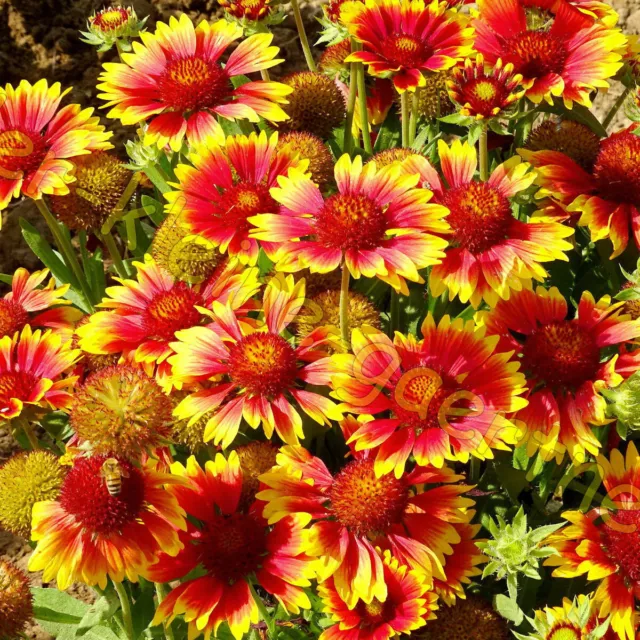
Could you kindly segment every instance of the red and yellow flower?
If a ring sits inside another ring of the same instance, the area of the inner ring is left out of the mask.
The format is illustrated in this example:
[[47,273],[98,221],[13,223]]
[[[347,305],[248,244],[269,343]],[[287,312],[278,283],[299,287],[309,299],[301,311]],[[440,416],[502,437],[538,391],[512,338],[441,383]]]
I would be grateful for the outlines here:
[[142,570],[155,562],[161,552],[175,556],[183,545],[178,536],[178,530],[186,530],[185,514],[174,496],[165,489],[164,485],[180,482],[176,478],[148,467],[138,468],[125,459],[117,458],[122,473],[120,494],[114,496],[109,493],[102,471],[103,464],[109,456],[76,457],[64,481],[58,500],[35,503],[33,510],[32,538],[38,544],[29,561],[29,571],[42,571],[45,583],[56,579],[59,590],[65,590],[76,580],[91,586],[106,587],[108,577],[117,583],[126,579],[135,582]]
[[54,329],[60,336],[70,339],[72,335],[75,323],[79,321],[83,314],[77,309],[70,307],[71,302],[62,298],[69,289],[68,283],[57,288],[54,278],[50,279],[46,286],[39,288],[49,274],[48,268],[30,274],[25,268],[18,268],[12,277],[11,290],[0,301],[0,337],[13,335],[16,331],[21,331],[27,323],[33,327]]
[[424,74],[441,71],[452,67],[471,53],[473,29],[469,28],[465,17],[447,8],[446,4],[437,1],[413,0],[367,0],[363,3],[351,3],[346,21],[350,34],[363,44],[363,51],[355,52],[346,58],[346,62],[358,61],[367,65],[370,73],[375,76],[392,77],[394,85],[399,92],[412,91],[426,84]]
[[188,580],[176,587],[158,607],[153,624],[184,614],[189,627],[189,637],[194,638],[203,632],[207,638],[216,633],[221,622],[227,622],[234,637],[240,640],[260,618],[250,585],[253,580],[268,593],[274,596],[286,611],[295,614],[312,606],[302,587],[308,587],[313,574],[311,558],[306,555],[309,534],[304,528],[300,517],[288,516],[273,526],[268,525],[261,513],[261,503],[256,502],[242,507],[243,474],[237,452],[232,452],[227,459],[220,453],[202,469],[193,456],[188,459],[186,469],[181,463],[173,463],[171,472],[185,480],[186,484],[170,486],[168,490],[198,524],[191,524],[186,533],[181,535],[185,548],[174,558],[163,555],[157,563],[145,572],[147,577],[157,582],[168,582],[179,579],[200,565],[204,570],[204,575]]
[[525,88],[527,97],[537,104],[545,100],[552,105],[554,97],[561,97],[567,107],[571,109],[573,102],[591,107],[590,93],[595,90],[609,88],[608,81],[623,66],[619,51],[625,46],[626,38],[621,32],[595,22],[594,17],[583,12],[568,2],[552,2],[548,0],[503,0],[499,2],[492,0],[478,0],[479,16],[475,21],[475,47],[491,65],[500,59],[513,65],[515,72],[523,76],[522,84]]
[[381,332],[370,328],[353,330],[351,354],[334,354],[333,360],[339,373],[332,377],[333,397],[342,401],[343,410],[361,415],[357,429],[348,440],[358,450],[374,450],[376,477],[395,471],[396,477],[401,477],[411,454],[420,466],[431,464],[441,469],[446,460],[468,462],[471,455],[480,459],[493,458],[492,449],[508,449],[507,444],[515,444],[521,435],[517,426],[506,417],[526,407],[526,400],[520,396],[525,392],[525,375],[518,371],[519,364],[497,349],[498,336],[486,337],[484,328],[476,328],[473,321],[452,320],[447,315],[437,324],[429,314],[422,325],[422,340],[396,333],[393,341]]
[[581,214],[578,223],[589,228],[593,242],[609,238],[613,245],[612,259],[620,255],[627,248],[630,232],[636,245],[640,248],[640,140],[631,127],[600,141],[599,149],[591,170],[586,170],[566,154],[556,151],[522,151],[522,155],[537,168],[541,196],[549,196],[566,207],[568,211]]
[[93,108],[83,109],[77,104],[68,105],[59,110],[60,103],[66,92],[62,93],[60,84],[56,83],[49,87],[47,81],[43,79],[32,85],[24,79],[16,89],[10,83],[0,90],[0,210],[5,209],[11,200],[21,194],[34,199],[40,199],[43,194],[63,195],[69,193],[68,184],[74,181],[72,158],[89,153],[94,150],[107,149],[113,147],[108,141],[112,134],[99,124],[99,119],[92,116]]
[[213,303],[212,324],[180,331],[175,335],[178,341],[170,344],[177,355],[170,358],[174,378],[181,383],[191,384],[198,383],[203,387],[182,400],[173,414],[179,419],[189,419],[192,424],[206,415],[210,415],[204,433],[204,439],[226,448],[234,441],[243,418],[249,426],[256,430],[261,424],[268,439],[275,431],[283,441],[294,445],[303,437],[302,420],[298,408],[317,423],[330,425],[330,421],[340,419],[341,413],[333,402],[320,394],[304,389],[305,385],[328,385],[331,373],[330,361],[326,355],[331,335],[327,327],[319,327],[293,346],[283,335],[288,325],[294,321],[306,299],[304,279],[295,284],[292,276],[270,279],[265,289],[262,307],[263,321],[258,323],[240,320],[229,307],[217,302]]
[[359,601],[354,608],[350,608],[340,596],[331,577],[317,588],[324,605],[324,612],[328,614],[336,624],[325,630],[320,636],[320,640],[389,640],[397,635],[408,634],[424,626],[428,621],[436,618],[434,611],[438,608],[436,604],[437,596],[430,588],[423,575],[410,569],[391,556],[390,551],[385,551],[383,557],[383,574],[387,589],[387,597],[381,601],[374,598],[370,603]]
[[524,94],[524,90],[516,91],[522,80],[522,76],[514,72],[513,64],[509,63],[504,66],[501,59],[497,60],[492,68],[487,68],[482,55],[478,54],[475,59],[469,58],[465,59],[464,67],[457,67],[453,69],[451,79],[447,81],[448,94],[451,100],[460,105],[459,113],[464,116],[470,116],[478,120],[489,119],[500,115],[505,111],[515,106]]
[[492,307],[500,299],[508,299],[511,292],[521,290],[524,284],[532,279],[541,281],[548,275],[541,263],[568,259],[564,253],[573,247],[565,239],[574,232],[571,228],[555,222],[532,219],[527,222],[516,219],[512,211],[511,199],[532,185],[536,177],[529,164],[514,156],[494,169],[486,182],[474,180],[477,163],[477,154],[474,146],[455,140],[450,147],[440,139],[438,145],[441,167],[447,187],[425,157],[413,155],[403,163],[405,171],[411,174],[419,172],[424,185],[433,190],[436,201],[451,210],[446,219],[451,228],[450,245],[442,262],[433,267],[429,280],[431,295],[438,296],[448,290],[450,301],[458,296],[463,303],[469,301],[476,308],[483,299]]
[[[320,583],[332,577],[331,585],[351,610],[361,598],[365,603],[384,602],[388,595],[383,562],[375,546],[388,550],[398,561],[423,574],[430,583],[434,578],[454,590],[461,589],[460,581],[477,572],[475,565],[482,557],[476,549],[474,559],[464,552],[461,556],[469,562],[463,571],[459,566],[452,573],[451,582],[446,574],[449,559],[456,559],[458,546],[463,540],[459,528],[467,525],[471,512],[466,512],[474,501],[464,496],[470,487],[455,483],[463,478],[447,468],[419,467],[399,478],[392,474],[376,477],[373,457],[359,453],[334,476],[321,460],[300,446],[285,446],[278,455],[276,467],[259,478],[268,488],[258,494],[258,498],[266,502],[264,514],[273,523],[292,514],[300,515],[305,523],[311,523],[311,544],[308,553],[316,558],[315,568]],[[347,432],[354,428],[347,422]],[[435,486],[425,489],[426,484]]]
[[20,333],[16,332],[11,336],[7,334],[0,339],[0,419],[13,419],[20,415],[27,405],[57,409],[64,409],[70,405],[72,398],[70,390],[77,378],[72,376],[63,377],[72,367],[80,355],[80,351],[70,348],[70,341],[63,342],[61,336],[48,330],[43,333],[41,330],[32,331],[31,326],[26,324]]
[[220,265],[209,279],[193,287],[169,274],[147,255],[144,263],[133,262],[138,271],[136,279],[118,280],[121,284],[107,289],[107,296],[98,306],[109,311],[100,311],[92,315],[87,323],[76,330],[80,340],[79,345],[82,350],[92,354],[122,353],[126,359],[149,366],[158,365],[157,373],[159,380],[166,380],[171,370],[166,359],[174,353],[169,344],[175,339],[175,332],[201,324],[207,319],[203,312],[215,301],[228,305],[232,309],[240,309],[258,289],[256,269],[245,270],[235,261]]
[[133,53],[122,54],[123,63],[105,63],[98,87],[104,92],[100,95],[111,109],[107,116],[120,119],[127,126],[150,120],[143,139],[145,144],[169,145],[175,152],[181,148],[185,136],[190,144],[203,142],[209,135],[220,139],[223,133],[216,116],[232,120],[244,118],[257,123],[261,117],[271,122],[286,120],[286,115],[279,105],[286,102],[285,97],[291,90],[280,83],[255,80],[234,88],[232,78],[267,69],[278,64],[278,47],[271,46],[272,34],[262,33],[253,35],[242,41],[233,51],[223,67],[220,60],[231,44],[242,36],[244,30],[238,24],[220,20],[212,24],[204,20],[196,27],[185,13],[178,19],[171,17],[168,25],[158,21],[155,33],[141,32],[142,44],[133,42]]
[[557,567],[552,574],[556,577],[572,578],[586,574],[587,579],[600,581],[593,597],[600,618],[610,617],[611,627],[621,640],[634,640],[636,623],[635,612],[637,601],[640,597],[640,558],[637,552],[640,537],[640,457],[632,440],[627,446],[626,457],[618,450],[612,450],[608,461],[603,455],[598,457],[597,471],[608,494],[600,507],[594,508],[585,514],[579,511],[567,511],[562,516],[571,524],[549,537],[548,542],[557,549],[558,554],[548,558],[545,564]]
[[617,356],[610,356],[611,348],[635,339],[640,335],[640,322],[623,313],[624,301],[612,304],[609,295],[596,302],[590,292],[584,292],[578,305],[576,317],[568,320],[568,305],[558,289],[538,287],[535,291],[528,289],[516,293],[507,301],[500,301],[492,311],[479,313],[479,321],[486,325],[488,334],[500,336],[499,350],[514,351],[520,359],[529,384],[528,406],[515,415],[527,428],[527,453],[532,456],[538,449],[543,459],[561,462],[568,451],[572,461],[583,462],[587,454],[597,455],[601,445],[590,426],[600,426],[609,422],[605,415],[606,403],[599,391],[605,387],[617,386],[624,378],[616,369]]
[[335,165],[336,193],[324,199],[318,187],[301,170],[291,169],[288,176],[278,178],[279,187],[271,189],[271,196],[283,206],[278,214],[262,214],[249,219],[258,228],[250,234],[260,240],[278,244],[276,269],[283,271],[298,271],[306,267],[313,273],[327,273],[338,268],[343,260],[353,278],[377,277],[400,291],[408,292],[406,281],[423,282],[417,270],[440,262],[447,241],[435,234],[447,234],[448,227],[444,219],[448,211],[442,206],[431,203],[431,191],[417,188],[418,174],[407,175],[399,165],[376,168],[375,162],[369,162],[363,167],[360,155],[353,160],[345,153]]
[[286,175],[291,166],[305,171],[309,164],[307,160],[298,160],[298,154],[289,148],[276,149],[278,141],[277,132],[269,138],[262,131],[258,137],[254,132],[249,136],[228,136],[224,148],[211,139],[189,155],[190,165],[178,165],[176,173],[178,190],[165,194],[168,202],[167,209],[171,214],[180,216],[180,223],[191,232],[208,240],[222,252],[238,258],[241,263],[256,265],[259,251],[258,241],[249,237],[250,224],[248,218],[260,214],[277,213],[281,206],[270,196],[270,189],[276,185],[278,177]]

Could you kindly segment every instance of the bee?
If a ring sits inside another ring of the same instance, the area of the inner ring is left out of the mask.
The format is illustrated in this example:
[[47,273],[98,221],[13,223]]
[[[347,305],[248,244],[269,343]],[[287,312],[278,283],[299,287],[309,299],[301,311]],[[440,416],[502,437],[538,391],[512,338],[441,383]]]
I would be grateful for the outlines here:
[[115,496],[119,495],[121,491],[122,481],[122,477],[129,477],[128,471],[122,467],[117,459],[113,458],[106,459],[101,468],[101,476],[105,479],[105,483],[108,491],[111,496]]

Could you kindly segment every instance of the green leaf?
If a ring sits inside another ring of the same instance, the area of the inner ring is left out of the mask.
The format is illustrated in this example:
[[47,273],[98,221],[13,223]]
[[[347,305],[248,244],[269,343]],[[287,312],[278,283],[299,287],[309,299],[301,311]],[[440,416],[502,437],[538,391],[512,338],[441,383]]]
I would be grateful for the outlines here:
[[147,195],[141,195],[141,201],[142,207],[145,211],[146,215],[158,226],[164,221],[165,217],[163,204],[159,201]]
[[73,434],[73,430],[69,427],[69,418],[67,413],[60,411],[53,411],[46,414],[39,422],[44,429],[54,440],[61,441],[65,440]]
[[385,121],[380,128],[374,146],[374,153],[398,146],[401,138],[401,124],[398,115],[395,113],[390,112]]
[[464,127],[471,127],[475,123],[477,123],[476,119],[470,116],[464,116],[458,113],[447,115],[437,119],[441,122],[449,124],[453,124]]
[[74,288],[79,289],[79,284],[71,271],[36,228],[24,218],[20,218],[19,222],[22,230],[22,234],[27,244],[33,252],[51,272],[57,280],[63,283],[70,283]]
[[139,594],[136,599],[132,607],[132,615],[134,630],[134,637],[138,639],[149,626],[155,614],[154,593],[154,589],[150,589]]
[[34,612],[34,618],[40,622],[55,622],[67,624],[78,624],[85,614],[89,606],[64,592],[51,588],[43,588],[33,587],[31,590],[33,596]]
[[477,143],[484,127],[483,123],[475,121],[470,125],[468,134],[467,139],[468,144],[475,146]]
[[101,623],[109,620],[119,608],[120,604],[118,599],[105,595],[97,600],[89,609],[85,614],[79,624],[76,630],[76,637],[82,637],[95,627]]
[[502,594],[498,594],[495,598],[494,604],[496,609],[503,617],[517,625],[521,624],[524,619],[524,615],[522,611],[515,600],[509,598]]

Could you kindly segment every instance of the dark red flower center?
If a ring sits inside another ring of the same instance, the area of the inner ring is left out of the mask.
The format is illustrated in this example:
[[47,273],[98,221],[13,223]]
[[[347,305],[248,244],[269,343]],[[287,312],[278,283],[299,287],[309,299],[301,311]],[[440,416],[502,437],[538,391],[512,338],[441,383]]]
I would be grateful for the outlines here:
[[624,131],[613,135],[601,142],[600,149],[593,170],[599,193],[607,199],[640,207],[640,138],[629,131]]
[[469,103],[472,114],[481,114],[487,118],[491,117],[495,108],[502,109],[505,105],[506,101],[509,96],[509,92],[504,83],[498,82],[495,78],[487,77],[475,78],[460,84],[459,89],[460,92],[458,100],[464,106]]
[[393,474],[388,474],[378,478],[374,475],[374,461],[361,459],[350,462],[338,473],[330,490],[331,510],[338,521],[357,535],[362,536],[386,532],[395,524],[401,521],[409,496],[407,486]]
[[163,73],[158,80],[158,89],[161,99],[172,109],[178,111],[192,111],[215,107],[223,103],[231,94],[233,87],[227,74],[218,64],[193,55],[192,57],[176,59],[169,61]]
[[264,524],[251,515],[237,512],[231,515],[215,515],[206,525],[199,546],[202,563],[209,573],[221,580],[229,584],[245,577],[259,569],[262,559],[266,552],[266,530]]
[[294,385],[297,375],[297,365],[295,351],[288,342],[279,336],[272,333],[255,332],[245,337],[231,348],[229,363],[230,375],[233,382],[239,387],[247,390],[251,395],[264,396],[272,398],[282,393]]
[[16,331],[20,331],[29,321],[29,315],[22,305],[12,300],[4,299],[0,299],[0,337],[7,336],[12,336]]
[[14,129],[0,132],[0,179],[10,180],[27,179],[39,168],[46,156],[49,149],[45,138],[39,132],[22,131]]
[[387,600],[382,602],[375,598],[369,603],[360,600],[356,606],[356,611],[360,619],[360,623],[359,627],[362,629],[374,629],[385,623],[395,619],[395,607],[390,593]]
[[560,74],[564,71],[565,63],[569,54],[563,40],[546,31],[523,31],[516,36],[506,41],[503,46],[504,62],[513,64],[515,72],[520,74],[526,79],[532,79],[544,77],[548,74]]
[[339,248],[343,250],[370,250],[380,246],[384,239],[387,228],[387,221],[383,209],[367,196],[360,194],[335,194],[326,200],[323,208],[317,215],[314,227],[314,232],[319,243],[330,248]]
[[[601,540],[604,551],[612,561],[618,565],[621,575],[632,586],[640,586],[640,510],[628,510],[620,509],[616,512],[608,514],[600,526]],[[619,500],[621,496],[615,496],[614,500]]]
[[218,201],[211,203],[213,215],[222,221],[226,226],[235,228],[237,234],[246,234],[252,226],[246,218],[265,213],[277,213],[280,205],[271,197],[268,185],[245,182],[240,182],[232,188],[222,192]]
[[523,362],[525,370],[529,370],[533,375],[553,387],[576,388],[586,381],[595,379],[599,366],[600,351],[592,335],[572,321],[563,321],[546,324],[540,327],[527,337],[523,349]]
[[170,341],[174,339],[176,331],[192,327],[198,324],[203,316],[193,306],[204,304],[200,294],[183,282],[178,282],[169,290],[156,294],[144,311],[144,325],[149,339],[164,341]]
[[227,4],[226,2],[221,2],[228,12],[235,17],[240,19],[244,18],[251,21],[256,21],[265,17],[269,11],[269,4],[268,0],[238,0],[236,1],[232,1]]
[[110,7],[99,12],[91,20],[91,26],[106,33],[116,30],[126,24],[130,18],[130,14],[126,7]]
[[380,55],[391,63],[398,67],[404,67],[409,69],[416,68],[420,68],[424,62],[428,59],[430,53],[428,45],[414,35],[401,33],[395,33],[386,37],[382,42],[380,46]]
[[71,515],[90,533],[105,536],[118,533],[139,518],[145,501],[145,484],[142,472],[124,459],[117,458],[120,469],[120,493],[112,496],[107,488],[107,479],[103,470],[103,465],[110,455],[75,458],[74,465],[67,475],[61,489],[59,501],[64,510]]
[[11,398],[15,398],[21,400],[26,400],[29,396],[37,381],[34,375],[29,372],[13,371],[0,372],[0,405],[4,407]]
[[481,253],[502,242],[507,236],[509,228],[513,221],[512,210],[508,199],[495,188],[484,182],[473,182],[446,191],[441,199],[443,205],[450,209],[447,219],[453,231],[456,244],[474,254]]

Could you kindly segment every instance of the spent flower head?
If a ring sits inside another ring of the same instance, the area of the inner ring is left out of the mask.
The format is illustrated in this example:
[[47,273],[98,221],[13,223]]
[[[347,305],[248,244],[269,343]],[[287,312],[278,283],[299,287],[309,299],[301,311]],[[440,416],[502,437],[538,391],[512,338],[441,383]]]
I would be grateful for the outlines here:
[[12,640],[21,637],[26,625],[33,617],[33,598],[29,588],[29,582],[27,576],[13,564],[0,560],[0,640]]
[[555,549],[541,545],[543,541],[552,533],[561,527],[562,523],[543,526],[536,529],[529,528],[526,514],[521,506],[511,524],[507,524],[501,516],[497,514],[497,523],[490,518],[488,527],[493,539],[476,543],[477,545],[490,560],[485,567],[482,575],[483,579],[490,575],[494,574],[498,580],[506,578],[510,597],[515,600],[517,593],[518,580],[521,575],[537,580],[541,578],[539,571],[539,560],[555,554]]
[[138,36],[143,29],[148,16],[139,20],[133,7],[128,7],[112,5],[93,14],[87,21],[88,32],[81,31],[82,41],[97,47],[99,52],[106,52],[117,43],[120,50],[125,51],[131,51],[130,39]]

